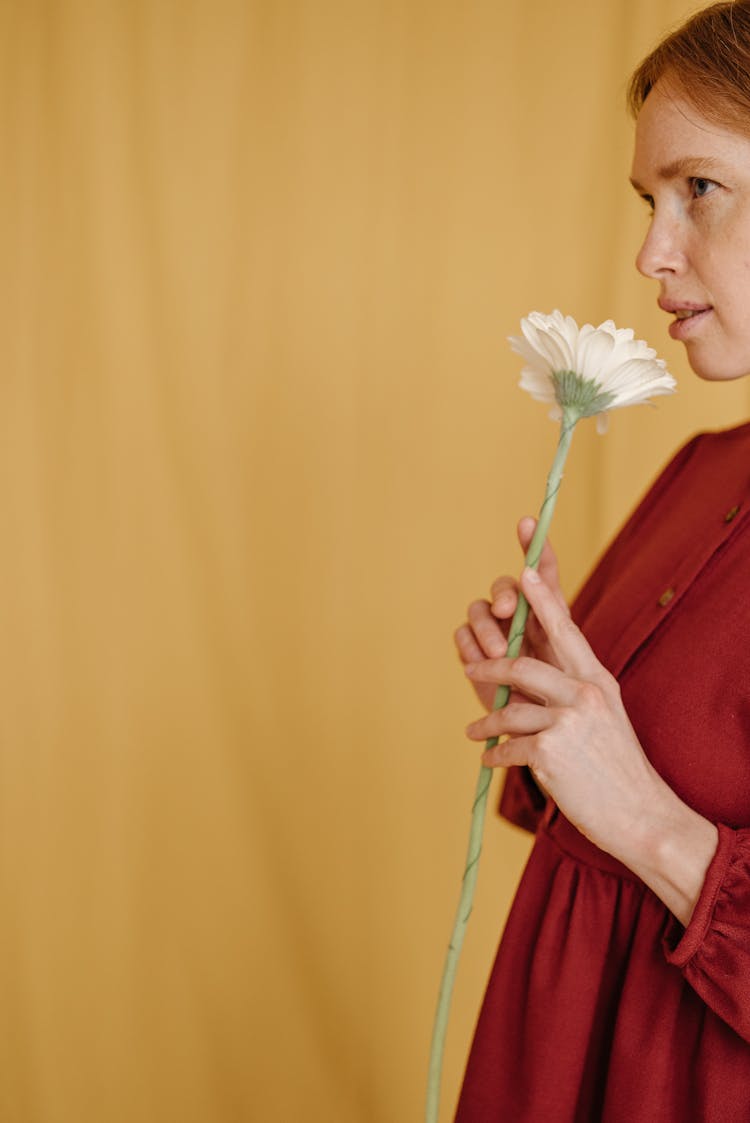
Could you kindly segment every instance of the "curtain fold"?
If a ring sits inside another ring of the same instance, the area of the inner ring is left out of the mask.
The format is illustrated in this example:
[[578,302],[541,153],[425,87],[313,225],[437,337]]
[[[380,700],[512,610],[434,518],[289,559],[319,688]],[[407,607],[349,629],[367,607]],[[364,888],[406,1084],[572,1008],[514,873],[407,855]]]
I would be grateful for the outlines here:
[[[632,326],[668,359],[681,391],[655,408],[613,415],[610,434],[578,433],[553,533],[570,593],[669,452],[698,428],[742,421],[750,404],[747,386],[699,386],[632,263],[647,218],[627,185],[632,130],[623,107],[624,82],[638,58],[689,6],[676,0],[470,4],[134,0],[6,0],[0,6],[0,513],[0,1117],[10,1123],[289,1123],[387,1123],[419,1117],[441,960],[459,884],[476,761],[461,732],[476,711],[453,657],[451,631],[497,573],[519,569],[514,521],[537,508],[556,435],[542,408],[517,391],[518,363],[505,341],[532,307]],[[459,978],[446,1067],[445,1118],[449,1116],[490,960],[529,842],[497,821],[489,822],[478,898]]]

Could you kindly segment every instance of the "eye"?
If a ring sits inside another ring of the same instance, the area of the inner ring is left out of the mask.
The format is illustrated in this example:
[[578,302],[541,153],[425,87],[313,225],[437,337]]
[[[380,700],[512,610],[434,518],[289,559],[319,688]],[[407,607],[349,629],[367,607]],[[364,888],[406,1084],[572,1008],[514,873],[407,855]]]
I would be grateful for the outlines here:
[[691,186],[692,194],[694,198],[701,198],[705,196],[718,186],[716,182],[703,177],[691,177],[689,182]]

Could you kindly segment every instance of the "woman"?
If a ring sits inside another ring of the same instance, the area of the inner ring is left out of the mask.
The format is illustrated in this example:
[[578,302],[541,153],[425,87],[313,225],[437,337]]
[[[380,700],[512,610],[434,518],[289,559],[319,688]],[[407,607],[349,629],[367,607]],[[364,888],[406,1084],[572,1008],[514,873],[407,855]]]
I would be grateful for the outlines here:
[[[728,432],[699,435],[677,454],[607,552],[568,614],[559,586],[553,551],[547,547],[537,575],[526,570],[519,583],[534,612],[527,657],[505,660],[505,630],[516,603],[516,582],[506,577],[494,582],[491,601],[476,601],[455,638],[466,672],[488,710],[498,683],[512,686],[511,705],[470,725],[470,738],[508,737],[484,755],[486,765],[509,767],[501,809],[512,821],[537,831],[535,844],[510,915],[481,1011],[456,1118],[458,1123],[593,1123],[748,1123],[750,1119],[750,423]],[[659,284],[659,304],[672,318],[669,334],[685,343],[691,368],[704,380],[721,381],[750,374],[750,0],[715,5],[698,14],[647,58],[631,81],[631,103],[638,116],[632,182],[653,213],[636,265]],[[524,548],[534,527],[528,518],[518,526]]]

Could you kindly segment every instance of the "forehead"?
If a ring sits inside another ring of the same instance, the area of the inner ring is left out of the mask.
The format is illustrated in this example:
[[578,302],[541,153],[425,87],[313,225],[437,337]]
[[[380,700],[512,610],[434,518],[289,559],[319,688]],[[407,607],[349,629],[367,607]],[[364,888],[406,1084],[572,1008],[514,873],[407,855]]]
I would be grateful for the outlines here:
[[[657,83],[645,101],[637,120],[632,175],[633,182],[638,186],[648,179],[669,179],[687,175],[706,175],[714,168],[737,167],[750,171],[750,137],[735,131],[704,116],[674,88]],[[692,167],[700,163],[702,170]]]

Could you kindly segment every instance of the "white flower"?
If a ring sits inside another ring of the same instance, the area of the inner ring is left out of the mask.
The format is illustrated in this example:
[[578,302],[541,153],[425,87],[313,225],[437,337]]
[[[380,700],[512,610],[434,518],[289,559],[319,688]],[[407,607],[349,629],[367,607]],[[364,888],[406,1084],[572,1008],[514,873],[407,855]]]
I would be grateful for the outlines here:
[[644,403],[654,396],[673,392],[676,385],[665,364],[643,340],[635,340],[632,329],[617,329],[611,319],[594,328],[590,323],[579,328],[575,320],[556,310],[549,316],[534,311],[521,321],[522,337],[509,336],[512,349],[524,359],[527,365],[522,370],[520,386],[538,400],[555,403],[550,416],[560,420],[564,408],[576,414],[576,418],[597,415],[597,428],[602,433],[606,427],[606,411],[626,405]]

